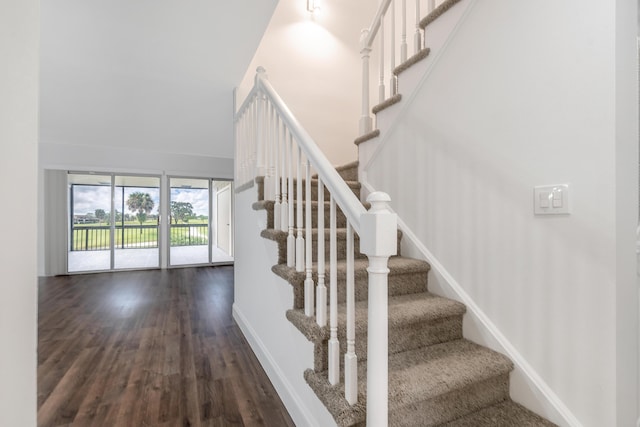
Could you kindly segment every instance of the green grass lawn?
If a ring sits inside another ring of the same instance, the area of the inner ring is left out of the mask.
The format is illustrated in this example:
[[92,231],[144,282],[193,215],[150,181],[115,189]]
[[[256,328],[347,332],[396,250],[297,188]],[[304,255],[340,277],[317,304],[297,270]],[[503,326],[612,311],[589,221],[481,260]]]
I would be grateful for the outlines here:
[[[139,221],[124,221],[125,228],[123,233],[122,223],[116,224],[115,235],[115,248],[129,247],[144,248],[157,247],[158,241],[157,220],[150,220],[145,222],[141,229]],[[74,227],[73,240],[73,250],[107,250],[110,246],[110,227],[105,223],[100,224],[79,224]],[[171,226],[171,246],[203,245],[208,243],[208,227],[188,227],[208,224],[207,220],[199,220],[195,219],[186,224],[179,223],[180,227]]]

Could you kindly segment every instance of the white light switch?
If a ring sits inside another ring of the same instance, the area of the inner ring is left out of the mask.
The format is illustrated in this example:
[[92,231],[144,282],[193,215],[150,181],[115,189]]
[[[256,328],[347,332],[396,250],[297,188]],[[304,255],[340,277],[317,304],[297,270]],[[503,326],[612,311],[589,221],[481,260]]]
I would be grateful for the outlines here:
[[537,215],[569,214],[569,184],[558,184],[560,185],[540,186],[534,187],[534,213]]
[[551,193],[550,193],[546,191],[542,191],[539,195],[539,204],[541,208],[549,208],[550,204]]

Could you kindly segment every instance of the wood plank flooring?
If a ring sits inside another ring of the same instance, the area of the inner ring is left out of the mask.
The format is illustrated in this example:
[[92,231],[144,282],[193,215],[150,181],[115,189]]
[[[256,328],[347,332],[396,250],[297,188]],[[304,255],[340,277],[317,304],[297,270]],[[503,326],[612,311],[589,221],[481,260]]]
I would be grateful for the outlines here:
[[233,297],[233,267],[202,267],[196,268],[91,274],[41,279],[39,284],[38,359],[38,425],[42,427],[63,426],[204,426],[294,426],[285,408],[231,316]]

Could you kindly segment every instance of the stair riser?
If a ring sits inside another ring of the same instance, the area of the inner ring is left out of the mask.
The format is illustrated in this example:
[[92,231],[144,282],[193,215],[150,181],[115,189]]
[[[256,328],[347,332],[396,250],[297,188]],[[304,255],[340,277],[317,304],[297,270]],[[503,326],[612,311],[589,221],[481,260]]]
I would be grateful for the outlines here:
[[347,167],[336,168],[340,176],[346,181],[358,181],[358,165],[359,164],[355,163]]
[[[389,424],[395,427],[437,426],[464,416],[480,409],[500,402],[509,398],[509,374],[503,374],[483,381],[471,383],[466,388],[454,390],[446,394],[439,395],[433,399],[415,403],[406,407],[389,408],[389,419],[393,421]],[[413,415],[407,418],[408,413]]]
[[[318,195],[318,190],[317,181],[311,181],[311,198],[313,201],[317,201]],[[264,200],[264,181],[257,182],[258,190],[258,200]],[[360,186],[359,184],[356,186],[349,186],[356,197],[360,198]],[[294,180],[293,187],[293,192],[292,194],[294,199],[297,199],[297,180]],[[302,201],[306,200],[306,186],[303,180],[302,189]],[[330,193],[326,187],[324,189],[324,197],[325,201],[330,201]],[[291,200],[292,198],[287,185],[287,199]]]
[[[391,274],[388,276],[389,290],[389,296],[393,296],[409,294],[427,291],[427,272],[417,272],[398,275]],[[363,301],[368,299],[368,278],[366,272],[363,274],[356,273],[354,284],[355,301]],[[292,284],[294,292],[294,309],[304,308],[304,274],[302,272],[301,277]],[[338,275],[338,302],[343,304],[346,300],[346,279],[344,275]],[[325,279],[325,285],[327,288],[327,301],[329,301],[330,293],[329,273],[327,269]],[[312,276],[315,285],[317,286],[317,276],[314,272]]]
[[[450,341],[462,338],[462,315],[444,318],[429,322],[421,322],[413,324],[389,325],[389,355],[418,348]],[[318,372],[326,371],[328,367],[328,341],[315,346],[314,369]],[[367,331],[356,329],[356,353],[359,363],[365,362],[367,358]],[[338,326],[338,337],[340,344],[340,354],[344,355],[346,351],[346,327],[343,323]]]

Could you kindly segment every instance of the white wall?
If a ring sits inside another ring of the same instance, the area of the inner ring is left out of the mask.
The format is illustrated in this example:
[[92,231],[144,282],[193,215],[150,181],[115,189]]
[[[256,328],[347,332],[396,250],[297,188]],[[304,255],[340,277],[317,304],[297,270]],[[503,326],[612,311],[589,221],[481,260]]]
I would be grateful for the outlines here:
[[36,426],[37,281],[36,276],[36,225],[37,151],[39,2],[34,0],[16,0],[2,3],[0,7],[0,55],[2,62],[0,69],[0,177],[3,183],[3,208],[0,212],[0,222],[4,224],[3,243],[0,247],[0,338],[2,345],[0,355],[0,426]]
[[241,104],[252,87],[256,69],[260,65],[266,69],[269,80],[299,120],[333,164],[340,165],[356,160],[357,151],[353,141],[358,135],[358,123],[361,105],[361,62],[359,52],[360,30],[369,26],[377,8],[377,1],[359,0],[346,1],[338,0],[322,0],[322,13],[313,19],[306,9],[306,2],[301,0],[280,0],[254,57],[237,92],[237,105]]
[[259,233],[266,228],[266,211],[253,211],[251,206],[257,199],[257,190],[255,186],[235,194],[235,257],[234,318],[238,323],[290,414],[297,426],[326,427],[335,426],[335,421],[305,381],[303,376],[304,370],[313,367],[313,346],[285,317],[285,312],[293,307],[293,293],[291,285],[271,272],[271,267],[277,263],[277,246],[275,242],[261,238]]
[[[396,212],[544,382],[584,426],[630,426],[636,423],[637,297],[633,240],[637,211],[637,109],[633,39],[635,35],[635,5],[571,0],[562,2],[477,2],[450,44],[426,76],[414,97],[403,104],[404,114],[382,138],[382,146],[369,164],[364,166],[367,181],[374,189],[390,192]],[[533,186],[570,182],[572,213],[568,216],[538,217],[533,215]],[[432,288],[441,293],[454,295],[447,283],[432,283]],[[516,400],[533,392],[516,388],[511,392]]]
[[232,158],[233,154],[233,124],[229,117],[233,105],[232,90],[240,80],[257,46],[278,0],[250,0],[220,1],[194,0],[186,3],[169,0],[116,0],[92,2],[81,0],[42,1],[41,88],[40,142],[142,149]]
[[638,16],[638,2],[616,0],[615,43],[616,58],[615,67],[616,95],[615,162],[616,180],[616,413],[618,425],[629,424],[636,418],[636,425],[640,425],[640,389],[638,363],[640,363],[640,352],[638,339],[639,327],[639,299],[637,269],[637,255],[630,253],[635,238],[633,229],[636,225],[639,217],[638,210],[638,144],[639,140],[638,127],[638,74],[637,41],[633,39],[638,30],[636,19],[630,19]]

